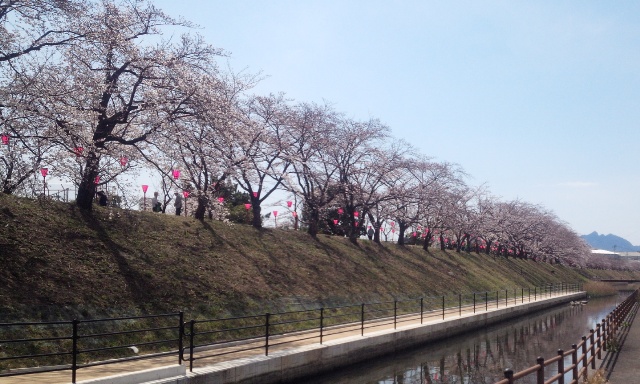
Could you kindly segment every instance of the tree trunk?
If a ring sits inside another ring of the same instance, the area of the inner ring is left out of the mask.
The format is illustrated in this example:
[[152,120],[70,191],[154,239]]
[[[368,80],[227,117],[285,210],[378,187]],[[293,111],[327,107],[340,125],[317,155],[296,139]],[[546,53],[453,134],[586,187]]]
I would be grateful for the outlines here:
[[404,235],[407,228],[407,226],[401,221],[399,221],[399,232],[398,245],[405,245],[404,239]]
[[314,209],[311,209],[309,213],[308,234],[312,236],[312,237],[316,237],[318,232],[319,213]]
[[439,236],[440,243],[440,247],[441,251],[445,251],[445,247],[444,240],[442,233],[442,231]]
[[380,224],[378,223],[377,222],[374,226],[374,242],[378,244],[381,244],[380,235]]
[[78,190],[76,201],[76,205],[82,209],[92,210],[94,198],[96,194],[96,190],[97,186],[95,182],[96,176],[98,176],[99,157],[93,152],[89,152],[87,156],[87,162]]
[[359,225],[361,225],[359,218],[358,218],[351,216],[353,217],[351,227],[349,233],[349,239],[351,243],[356,244],[358,243],[359,233],[360,233],[360,229]]
[[262,228],[261,211],[260,201],[259,197],[255,197],[251,195],[250,195],[252,210],[252,226],[255,228],[260,229]]
[[428,249],[430,240],[432,235],[430,230],[427,230],[426,237],[425,235],[424,241],[423,248],[426,252]]
[[194,215],[195,218],[201,221],[203,221],[205,216],[206,210],[208,203],[209,202],[207,197],[203,195],[199,195],[197,199],[197,206]]

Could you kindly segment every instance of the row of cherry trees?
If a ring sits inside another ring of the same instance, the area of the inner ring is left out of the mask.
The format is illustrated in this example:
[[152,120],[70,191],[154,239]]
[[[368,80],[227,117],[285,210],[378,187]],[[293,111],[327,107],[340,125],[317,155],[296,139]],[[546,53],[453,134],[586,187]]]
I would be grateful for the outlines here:
[[[357,242],[366,223],[370,223],[377,243],[392,222],[402,245],[407,231],[419,233],[425,248],[436,241],[443,247],[448,243],[459,251],[464,247],[518,257],[581,264],[590,251],[583,241],[565,224],[544,208],[519,201],[505,202],[465,182],[466,175],[457,165],[435,161],[418,153],[408,144],[389,135],[389,128],[376,119],[360,120],[350,118],[327,104],[295,102],[281,94],[255,95],[250,91],[259,79],[255,76],[220,69],[216,61],[226,53],[209,45],[198,34],[188,33],[176,37],[177,29],[189,32],[190,22],[167,15],[145,0],[0,0],[0,162],[0,183],[3,193],[23,193],[39,169],[46,165],[78,185],[77,206],[90,210],[97,189],[107,183],[115,183],[143,169],[153,168],[161,177],[166,192],[173,188],[187,189],[197,202],[193,215],[200,220],[207,215],[220,217],[222,205],[217,202],[224,185],[234,184],[248,195],[254,227],[262,227],[261,207],[280,190],[292,195],[300,209],[299,219],[313,237],[335,219],[352,242]],[[181,170],[181,176],[174,179],[173,170]]]

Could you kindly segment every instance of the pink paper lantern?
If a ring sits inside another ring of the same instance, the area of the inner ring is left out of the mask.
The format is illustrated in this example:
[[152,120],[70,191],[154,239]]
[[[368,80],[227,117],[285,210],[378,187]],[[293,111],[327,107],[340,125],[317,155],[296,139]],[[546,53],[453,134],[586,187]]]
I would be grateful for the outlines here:
[[355,226],[358,227],[359,226],[359,222],[355,222]]
[[145,193],[146,193],[148,189],[148,185],[143,185],[141,186],[144,194]]
[[94,182],[95,184],[99,184],[100,182],[100,177],[99,175],[95,177]]
[[128,158],[124,156],[123,155],[120,159],[120,163],[122,167],[126,166],[127,162],[128,162]]
[[256,198],[258,197],[258,192],[253,192],[253,197]]
[[248,210],[251,208],[251,204],[247,203],[244,204],[244,205],[247,211]]
[[341,208],[337,208],[339,209],[337,211],[339,215],[342,215],[344,212],[345,211]]
[[391,230],[392,233],[395,233],[395,229],[393,227]]
[[333,220],[335,226],[336,225],[338,224],[338,220],[336,219]]
[[293,211],[292,214],[294,217],[297,217],[297,212],[295,211]]
[[392,221],[390,224],[393,228],[395,226],[395,222]]
[[74,150],[74,152],[78,158],[79,157],[82,156],[84,148],[82,147],[76,147]]
[[274,218],[275,217],[277,217],[278,213],[278,211],[273,211]]
[[218,200],[221,204],[224,202],[224,197],[219,197]]
[[414,236],[412,237],[416,237],[417,236],[417,232],[414,231],[412,235]]
[[46,177],[48,174],[48,168],[41,168],[40,171],[43,177]]
[[4,133],[1,137],[2,142],[4,145],[8,145],[9,143],[9,136],[5,134]]
[[180,170],[174,170],[172,171],[174,179],[179,179],[180,175]]
[[292,206],[292,201],[287,201],[287,206],[290,207]]
[[183,194],[184,198],[188,198],[189,194],[189,191],[183,191]]
[[357,212],[354,212],[354,217],[357,217],[355,218],[359,217],[359,212],[355,211]]

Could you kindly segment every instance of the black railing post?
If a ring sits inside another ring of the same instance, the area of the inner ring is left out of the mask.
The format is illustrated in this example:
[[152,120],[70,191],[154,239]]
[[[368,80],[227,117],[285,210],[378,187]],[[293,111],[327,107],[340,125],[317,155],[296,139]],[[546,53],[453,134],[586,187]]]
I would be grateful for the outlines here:
[[572,344],[572,381],[578,382],[579,378],[578,369],[577,346],[576,344]]
[[591,361],[592,369],[594,369],[595,371],[596,366],[595,362],[596,358],[595,353],[595,345],[594,334],[595,332],[592,328],[590,331],[590,343],[591,357],[592,357]]
[[475,315],[476,311],[476,294],[474,291],[473,296],[473,312]]
[[530,288],[529,286],[528,288],[528,302],[529,302],[531,301]]
[[365,335],[364,334],[364,330],[365,314],[365,305],[363,302],[361,305],[361,336]]
[[496,308],[499,308],[499,291],[496,291]]
[[562,349],[558,349],[557,353],[560,357],[557,364],[558,373],[560,374],[558,380],[558,384],[564,384],[564,358],[563,356],[564,352]]
[[514,373],[512,369],[510,368],[508,368],[504,370],[504,376],[508,381],[509,384],[513,384],[514,382],[513,377]]
[[420,323],[423,324],[423,316],[424,306],[423,299],[421,296],[420,301]]
[[525,302],[524,301],[524,288],[521,288],[521,303]]
[[323,332],[324,314],[324,309],[322,306],[320,309],[320,344],[323,344]]
[[194,355],[195,333],[195,320],[192,319],[190,322],[190,330],[189,339],[190,337],[189,346],[189,362],[190,372],[194,371],[193,370]]
[[536,383],[539,384],[544,384],[545,380],[545,366],[544,362],[545,362],[544,358],[540,356],[536,359],[538,366],[539,364],[539,368],[537,371],[537,379]]
[[78,345],[78,330],[79,320],[73,318],[72,325],[72,368],[71,366],[72,372],[72,383],[74,384],[76,383],[77,367]]
[[602,343],[602,347],[605,352],[607,351],[607,338],[608,330],[606,318],[601,320],[603,321],[601,322],[602,326],[602,337],[603,341]]
[[598,359],[602,360],[601,353],[602,346],[601,339],[601,324],[597,324],[596,327],[596,333],[597,339],[596,344],[597,342],[597,349],[596,347]]
[[178,344],[178,351],[179,365],[182,365],[183,359],[183,349],[184,327],[184,314],[181,310],[179,313],[179,326],[178,333],[179,331]]
[[397,300],[394,299],[394,329],[396,329],[397,323]]
[[270,325],[270,318],[271,314],[266,312],[265,317],[265,356],[268,356],[269,348],[269,343]]
[[443,294],[442,301],[442,318],[444,321],[445,317],[445,297]]
[[534,301],[537,301],[537,287],[534,287]]
[[508,291],[509,290],[505,289],[505,307],[508,307]]
[[485,311],[488,311],[488,293],[489,292],[485,291]]
[[462,301],[462,294],[459,294],[459,317],[461,317],[461,313]]
[[587,350],[587,345],[586,347],[587,342],[587,338],[586,336],[582,336],[582,365],[584,368],[584,375],[583,377],[585,381],[588,379],[588,369]]

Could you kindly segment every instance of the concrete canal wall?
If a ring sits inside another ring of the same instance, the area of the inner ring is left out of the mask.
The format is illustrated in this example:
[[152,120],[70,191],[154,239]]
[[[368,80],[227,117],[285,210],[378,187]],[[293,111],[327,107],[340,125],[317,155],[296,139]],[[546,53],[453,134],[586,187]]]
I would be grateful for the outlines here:
[[[469,313],[456,318],[406,326],[396,330],[390,329],[367,333],[363,336],[358,335],[324,342],[323,344],[313,344],[272,353],[268,356],[257,356],[238,359],[216,364],[169,378],[146,381],[147,384],[202,384],[206,383],[225,384],[229,383],[252,384],[264,384],[285,382],[347,366],[369,359],[393,353],[411,347],[442,339],[562,304],[583,298],[587,294],[583,292],[518,305],[475,314]],[[143,380],[126,381],[132,379],[130,374],[122,381],[105,381],[101,383],[141,383]]]

